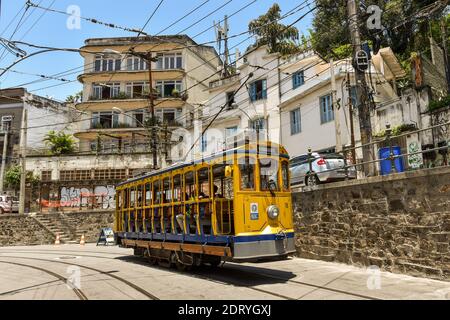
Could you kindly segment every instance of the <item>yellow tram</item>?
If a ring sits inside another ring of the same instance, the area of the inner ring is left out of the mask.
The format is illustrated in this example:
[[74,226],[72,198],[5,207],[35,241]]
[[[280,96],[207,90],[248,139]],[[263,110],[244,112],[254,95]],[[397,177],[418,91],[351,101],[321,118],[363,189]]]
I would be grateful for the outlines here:
[[248,143],[198,161],[178,164],[126,181],[117,186],[115,225],[115,235],[118,243],[124,247],[133,248],[136,255],[145,256],[152,262],[168,266],[174,264],[181,269],[204,263],[216,266],[222,261],[250,261],[261,258],[274,257],[283,258],[295,251],[293,221],[293,212],[289,176],[289,157],[284,147],[270,142]]

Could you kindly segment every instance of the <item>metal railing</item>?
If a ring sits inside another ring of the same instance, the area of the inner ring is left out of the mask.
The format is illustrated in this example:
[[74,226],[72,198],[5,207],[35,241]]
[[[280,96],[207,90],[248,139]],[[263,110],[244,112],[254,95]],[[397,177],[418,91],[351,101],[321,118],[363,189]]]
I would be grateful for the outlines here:
[[[446,122],[425,128],[393,135],[390,126],[386,126],[386,134],[383,139],[376,140],[364,145],[346,148],[341,152],[334,152],[334,154],[338,154],[343,156],[344,166],[339,166],[331,169],[315,171],[313,167],[316,160],[321,159],[315,157],[311,149],[308,150],[307,162],[309,169],[305,176],[305,185],[307,180],[311,181],[310,177],[338,171],[344,170],[344,180],[365,177],[384,175],[426,168],[435,167],[449,166],[450,151],[450,122]],[[349,155],[355,154],[358,149],[363,149],[369,147],[373,160],[359,162],[351,156],[352,160],[350,164]],[[415,142],[421,147],[417,151],[409,150],[404,154],[405,146],[395,145],[402,141],[406,145],[406,137],[417,135]],[[379,156],[377,151],[374,157],[373,146],[378,146],[378,150],[382,148],[389,149],[389,155],[384,157]],[[413,166],[405,161],[409,157],[417,156],[422,155],[420,162]],[[390,170],[383,172],[382,163],[389,160],[390,166]],[[353,177],[349,176],[349,172],[352,168],[356,171],[357,175]],[[380,164],[379,170],[374,170],[374,168],[367,169],[375,164]],[[430,130],[432,135],[424,136],[420,136]],[[440,135],[434,133],[437,129],[442,131]],[[400,148],[400,154],[396,154],[394,150]],[[442,158],[441,161],[437,161],[439,154]],[[432,143],[426,143],[427,138]],[[398,158],[401,162],[401,166]]]

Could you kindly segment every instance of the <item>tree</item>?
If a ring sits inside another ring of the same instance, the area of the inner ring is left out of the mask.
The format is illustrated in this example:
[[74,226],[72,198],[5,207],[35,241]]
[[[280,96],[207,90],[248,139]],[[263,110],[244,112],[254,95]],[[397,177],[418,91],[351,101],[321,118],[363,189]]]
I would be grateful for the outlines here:
[[259,38],[255,44],[256,46],[267,45],[271,53],[278,52],[284,55],[295,53],[300,51],[300,46],[298,45],[299,35],[298,29],[292,26],[288,27],[277,22],[281,17],[281,10],[278,4],[276,2],[268,11],[267,13],[251,21],[248,26],[250,34],[255,35]]
[[[10,167],[7,171],[5,175],[5,185],[6,187],[14,190],[18,190],[20,187],[21,172],[21,168],[19,165],[15,165]],[[39,182],[39,177],[38,177],[31,172],[27,172],[26,182],[35,185]]]
[[66,98],[66,102],[69,103],[77,103],[81,101],[82,101],[83,93],[83,91],[79,91],[74,95],[70,95]]
[[75,149],[75,142],[71,135],[60,132],[56,133],[55,131],[50,131],[45,137],[43,141],[50,147],[51,154],[54,155],[71,154]]
[[[409,59],[411,53],[415,51],[424,51],[428,49],[429,24],[432,26],[432,33],[435,39],[439,39],[440,35],[437,28],[433,26],[433,18],[438,16],[439,12],[430,17],[411,19],[417,12],[436,1],[430,0],[367,0],[360,7],[358,19],[362,39],[371,41],[373,43],[379,42],[380,45],[385,47],[390,46],[402,61]],[[312,46],[321,56],[329,58],[334,57],[342,58],[350,56],[351,50],[342,50],[351,43],[348,22],[346,0],[316,0],[317,8],[310,32]],[[366,12],[366,8],[371,5],[376,5],[382,9],[382,32],[375,30],[369,30],[366,23],[370,15]]]

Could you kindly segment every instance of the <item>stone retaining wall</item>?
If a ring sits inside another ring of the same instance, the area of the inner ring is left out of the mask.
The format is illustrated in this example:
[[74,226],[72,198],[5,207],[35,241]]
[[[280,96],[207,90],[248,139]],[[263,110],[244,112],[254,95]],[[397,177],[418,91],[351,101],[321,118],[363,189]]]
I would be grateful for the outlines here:
[[40,225],[34,218],[28,216],[9,215],[5,216],[0,216],[0,246],[12,246],[35,245],[40,245],[52,243],[54,240],[54,236]]
[[[53,244],[55,240],[55,236],[50,232],[35,219],[31,216],[7,215],[9,216],[0,216],[0,246],[11,246],[34,245]],[[64,213],[64,217],[59,214],[50,214],[66,220],[65,223],[69,225],[71,230],[74,234],[85,233],[86,242],[97,242],[101,228],[113,227],[114,217],[114,212],[110,211],[103,211],[99,212],[84,212]]]
[[76,227],[75,232],[78,233],[82,230],[85,234],[86,242],[97,242],[101,228],[106,228],[110,227],[113,228],[114,222],[114,211],[107,211],[105,212],[85,212],[65,213],[64,215],[70,219],[70,221],[73,221]]
[[384,177],[378,177],[319,186],[294,195],[297,256],[307,258],[366,266],[377,265],[383,270],[440,279],[450,280],[450,256],[449,252],[450,234],[450,167],[444,167],[397,174]]

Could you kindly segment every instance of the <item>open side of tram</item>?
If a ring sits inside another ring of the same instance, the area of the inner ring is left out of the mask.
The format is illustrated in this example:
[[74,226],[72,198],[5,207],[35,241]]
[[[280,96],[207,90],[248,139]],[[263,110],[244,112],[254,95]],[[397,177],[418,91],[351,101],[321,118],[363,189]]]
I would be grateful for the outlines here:
[[115,232],[118,243],[125,247],[135,248],[135,254],[148,257],[151,261],[169,265],[173,263],[181,267],[208,263],[216,266],[222,261],[246,261],[270,257],[285,257],[289,254],[295,252],[292,202],[289,177],[289,156],[283,147],[273,143],[267,142],[256,144],[247,144],[201,160],[189,163],[179,164],[126,181],[117,187],[115,225]]

